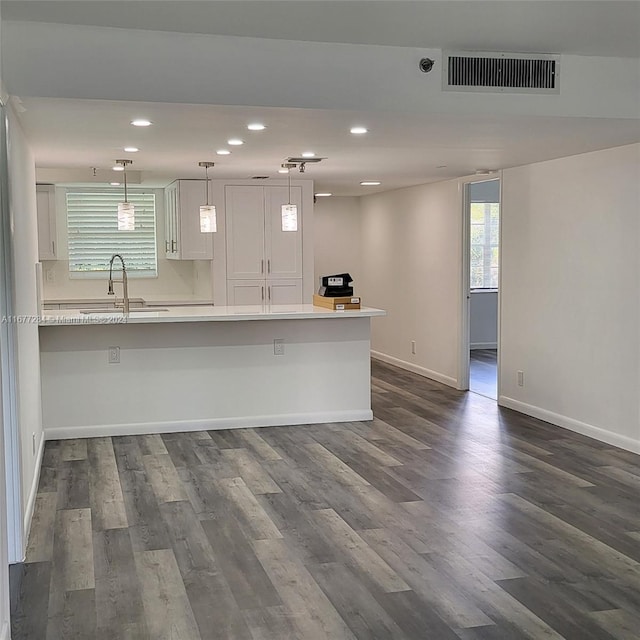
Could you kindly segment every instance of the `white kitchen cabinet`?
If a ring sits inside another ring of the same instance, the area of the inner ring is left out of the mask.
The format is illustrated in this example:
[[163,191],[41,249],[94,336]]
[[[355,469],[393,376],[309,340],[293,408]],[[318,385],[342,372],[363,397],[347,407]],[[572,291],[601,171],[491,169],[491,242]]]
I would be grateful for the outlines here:
[[204,180],[176,180],[165,189],[165,254],[167,259],[186,260],[213,260],[213,234],[200,232],[199,206],[205,203],[205,187]]
[[38,243],[39,259],[40,261],[57,259],[56,224],[55,193],[55,185],[36,184],[37,211]]
[[291,188],[291,201],[298,206],[298,231],[282,231],[281,218],[281,205],[288,203],[288,188],[283,186],[260,186],[226,185],[225,190],[227,277],[227,305],[235,305],[268,303],[275,304],[296,304],[302,302],[302,279],[303,275],[302,250],[302,189],[296,186]]
[[298,205],[298,231],[282,231],[281,222],[281,206],[288,202],[288,188],[283,186],[225,186],[226,221],[227,279],[302,279],[302,196],[300,187],[292,187],[291,192],[292,203]]
[[227,302],[228,306],[245,305],[272,304],[276,305],[283,304],[302,304],[303,297],[302,279],[236,279],[227,281]]

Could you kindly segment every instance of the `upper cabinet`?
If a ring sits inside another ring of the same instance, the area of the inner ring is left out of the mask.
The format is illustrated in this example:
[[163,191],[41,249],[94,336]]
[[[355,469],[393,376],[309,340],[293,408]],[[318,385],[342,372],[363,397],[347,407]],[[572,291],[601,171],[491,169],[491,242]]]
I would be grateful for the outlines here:
[[55,197],[55,185],[36,184],[37,211],[38,239],[39,259],[40,261],[57,259],[56,224]]
[[288,202],[288,188],[283,186],[227,186],[225,188],[226,226],[227,279],[267,279],[271,280],[303,278],[302,249],[302,195],[300,187],[291,187],[291,203],[298,206],[298,231],[282,231],[281,207]]
[[165,189],[165,253],[167,259],[190,260],[213,260],[213,234],[200,232],[199,206],[205,203],[205,187],[204,180],[176,180]]

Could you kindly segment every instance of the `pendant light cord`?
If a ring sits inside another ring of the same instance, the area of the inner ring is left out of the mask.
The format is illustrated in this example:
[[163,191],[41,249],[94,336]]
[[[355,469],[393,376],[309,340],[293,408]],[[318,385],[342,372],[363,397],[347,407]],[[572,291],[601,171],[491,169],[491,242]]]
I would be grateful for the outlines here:
[[127,183],[126,166],[127,165],[123,164],[124,182],[124,202],[128,204],[127,193]]
[[205,166],[205,181],[206,201],[206,206],[209,206],[209,202],[208,177],[208,166]]
[[291,204],[291,175],[290,171],[291,171],[289,168],[288,179],[288,204]]

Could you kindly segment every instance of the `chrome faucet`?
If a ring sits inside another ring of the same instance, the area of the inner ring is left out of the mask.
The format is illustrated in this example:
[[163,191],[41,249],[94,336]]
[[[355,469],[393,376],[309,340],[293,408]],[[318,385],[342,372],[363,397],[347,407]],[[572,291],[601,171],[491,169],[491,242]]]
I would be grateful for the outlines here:
[[[109,267],[109,272],[108,295],[115,295],[113,287],[114,282],[121,282],[123,286],[123,298],[122,307],[124,315],[129,313],[129,305],[128,288],[126,268],[124,260],[120,254],[114,254],[110,260]],[[113,267],[113,263],[116,258],[118,258],[122,265],[122,278],[119,280],[114,280],[112,275]],[[116,299],[113,306],[118,307],[120,306]]]

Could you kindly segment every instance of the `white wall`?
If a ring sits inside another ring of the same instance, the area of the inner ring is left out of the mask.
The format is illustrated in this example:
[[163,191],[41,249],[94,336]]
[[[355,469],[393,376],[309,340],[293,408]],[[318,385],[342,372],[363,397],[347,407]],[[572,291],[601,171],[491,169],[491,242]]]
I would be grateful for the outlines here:
[[[164,258],[165,237],[164,222],[164,190],[156,189],[156,226],[158,257],[158,278],[129,278],[129,295],[133,297],[156,296],[160,295],[189,297],[197,295],[211,300],[212,292],[210,263],[206,261],[207,269],[190,261],[168,260]],[[58,260],[43,262],[44,299],[85,298],[106,298],[107,290],[106,279],[73,279],[69,277],[68,254],[68,240],[66,222],[66,189],[59,186],[56,190],[56,211]]]
[[[319,280],[321,276],[348,272],[353,277],[354,295],[360,294],[362,286],[361,269],[361,236],[360,197],[319,197],[314,208],[314,237],[315,275],[314,282],[317,290],[319,286]],[[366,300],[362,303],[370,306]]]
[[[13,229],[15,312],[18,316],[36,317],[39,312],[36,279],[36,264],[38,260],[35,178],[35,164],[33,155],[18,119],[10,106],[8,112],[9,133],[8,138],[10,197],[10,212]],[[20,431],[22,472],[22,504],[26,536],[34,503],[39,467],[39,455],[43,443],[42,430],[39,341],[37,322],[24,322],[17,325],[18,391],[18,411]],[[33,443],[35,436],[35,454]]]
[[[388,310],[388,316],[372,322],[372,349],[387,360],[453,386],[458,384],[458,358],[461,297],[462,203],[459,181],[455,180],[387,192],[362,198],[362,295],[367,305]],[[416,341],[416,355],[411,354],[411,340]]]
[[[502,183],[501,404],[640,453],[639,376],[640,357],[640,144],[627,146],[505,170]],[[524,387],[516,386],[516,371],[524,371]]]
[[497,347],[498,309],[498,294],[494,291],[471,291],[470,304],[470,349],[484,349]]

